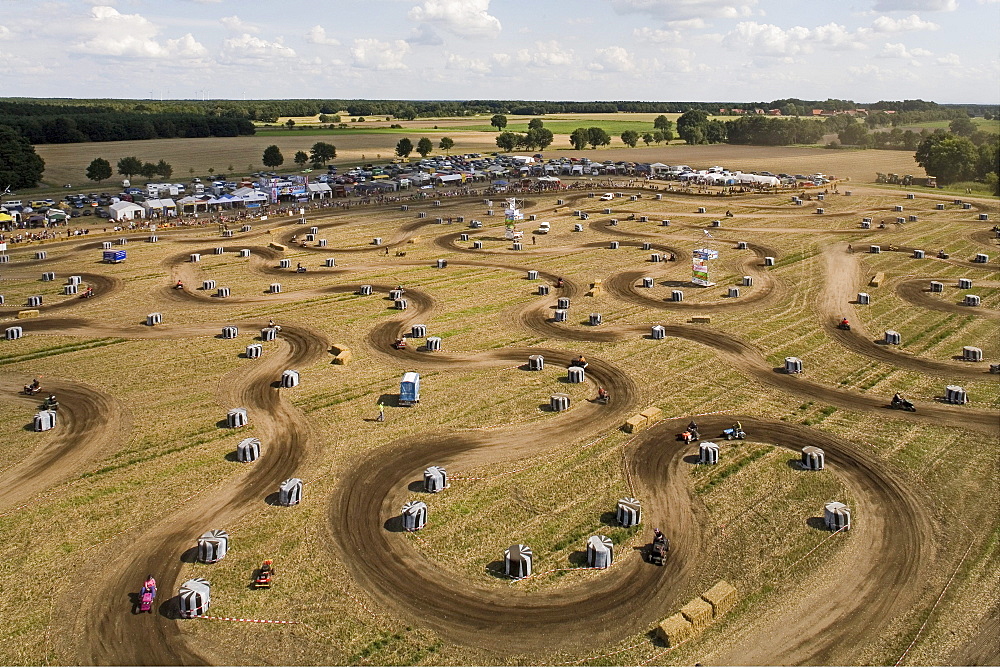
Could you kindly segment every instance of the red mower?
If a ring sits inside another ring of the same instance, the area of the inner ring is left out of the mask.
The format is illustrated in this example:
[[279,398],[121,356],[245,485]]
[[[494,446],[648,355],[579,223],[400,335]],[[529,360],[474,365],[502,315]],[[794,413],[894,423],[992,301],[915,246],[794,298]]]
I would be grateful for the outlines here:
[[273,575],[274,575],[273,560],[268,559],[264,561],[259,569],[258,569],[254,579],[254,587],[257,589],[269,589],[271,586]]

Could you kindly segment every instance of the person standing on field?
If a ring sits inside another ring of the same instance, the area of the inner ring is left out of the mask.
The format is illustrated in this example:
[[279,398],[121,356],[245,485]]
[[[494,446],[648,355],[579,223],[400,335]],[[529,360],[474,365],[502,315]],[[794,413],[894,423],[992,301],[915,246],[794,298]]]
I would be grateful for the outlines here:
[[378,417],[376,419],[377,422],[385,422],[384,403],[380,401],[378,405],[379,413]]

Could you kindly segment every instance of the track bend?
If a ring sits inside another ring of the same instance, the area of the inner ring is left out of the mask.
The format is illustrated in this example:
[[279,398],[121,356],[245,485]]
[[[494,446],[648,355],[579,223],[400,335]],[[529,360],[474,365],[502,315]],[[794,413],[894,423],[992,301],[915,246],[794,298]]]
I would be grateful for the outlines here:
[[[259,503],[283,480],[293,475],[306,457],[309,437],[307,425],[297,410],[281,398],[281,390],[271,386],[283,369],[306,366],[325,354],[329,344],[322,334],[292,325],[283,325],[281,335],[282,349],[245,368],[235,370],[220,380],[220,389],[228,405],[246,405],[256,435],[267,447],[262,459],[233,476],[227,485],[192,501],[138,535],[127,537],[127,549],[120,550],[118,560],[95,579],[88,591],[77,622],[81,642],[76,660],[79,664],[114,665],[190,665],[210,662],[186,642],[172,602],[165,594],[177,591],[181,555],[203,531],[232,522],[253,503]],[[156,575],[166,599],[156,615],[124,615],[121,610],[127,606],[126,592],[135,591],[148,572]]]
[[[950,362],[925,359],[899,352],[889,346],[878,343],[871,335],[857,316],[852,301],[857,293],[860,270],[853,255],[845,252],[838,246],[829,246],[823,252],[826,274],[826,281],[822,295],[817,304],[817,310],[826,334],[841,345],[856,353],[897,367],[946,378],[981,378],[988,373],[988,363]],[[853,327],[848,331],[839,329],[837,325],[842,317],[848,317]],[[965,308],[965,314],[990,313],[986,309]],[[912,286],[913,282],[907,281],[901,285]]]
[[[580,637],[589,638],[595,648],[639,632],[676,606],[678,595],[696,568],[723,570],[726,566],[703,561],[700,530],[693,518],[691,488],[683,458],[693,448],[670,438],[687,418],[665,422],[638,437],[627,452],[627,465],[651,522],[666,527],[673,546],[666,568],[656,568],[633,556],[611,570],[555,591],[534,594],[488,588],[436,566],[400,534],[391,533],[382,526],[411,495],[406,486],[429,464],[444,464],[454,470],[483,459],[481,451],[491,452],[490,460],[510,459],[509,440],[502,434],[427,435],[391,444],[345,468],[346,476],[330,506],[331,529],[358,581],[384,604],[460,643],[483,647],[508,657],[511,652],[531,657],[579,646]],[[740,419],[754,439],[772,442],[795,451],[808,444],[824,448],[829,467],[845,479],[865,510],[857,517],[862,529],[851,534],[864,548],[855,564],[859,584],[849,591],[832,583],[823,589],[833,594],[817,604],[811,615],[796,620],[768,646],[766,664],[779,665],[793,652],[805,662],[824,662],[826,657],[838,657],[852,644],[845,642],[859,628],[881,627],[907,611],[920,590],[920,572],[931,557],[929,521],[916,497],[889,467],[847,441],[802,426],[731,416],[698,419],[708,433]],[[568,424],[523,435],[529,448],[580,437],[579,430]],[[892,518],[891,530],[885,527],[886,518]]]
[[938,293],[932,293],[929,289],[929,282],[933,280],[945,280],[930,277],[902,280],[896,286],[896,292],[899,297],[916,306],[933,310],[985,318],[996,320],[1000,320],[1000,311],[984,307],[970,307],[961,302],[948,301]]
[[[90,386],[63,379],[44,378],[43,393],[34,397],[24,397],[23,402],[27,406],[38,406],[46,394],[55,394],[59,402],[57,424],[53,431],[54,436],[45,447],[34,449],[24,458],[0,474],[0,510],[12,507],[79,472],[115,439],[123,437],[130,429],[130,421],[127,411],[117,400]],[[0,386],[0,392],[15,394],[21,386],[5,380]],[[30,416],[32,408],[28,408],[26,415]],[[25,441],[30,442],[31,436],[26,436]]]

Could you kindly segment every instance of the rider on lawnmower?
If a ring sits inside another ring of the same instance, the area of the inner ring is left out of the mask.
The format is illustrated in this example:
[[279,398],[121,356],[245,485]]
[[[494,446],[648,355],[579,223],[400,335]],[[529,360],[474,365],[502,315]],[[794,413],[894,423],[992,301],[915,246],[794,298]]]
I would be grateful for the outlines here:
[[597,400],[603,403],[607,403],[610,399],[610,396],[607,390],[603,387],[599,387],[598,391]]
[[841,328],[844,328],[849,327],[849,322],[847,318],[843,318],[840,322],[839,324]]

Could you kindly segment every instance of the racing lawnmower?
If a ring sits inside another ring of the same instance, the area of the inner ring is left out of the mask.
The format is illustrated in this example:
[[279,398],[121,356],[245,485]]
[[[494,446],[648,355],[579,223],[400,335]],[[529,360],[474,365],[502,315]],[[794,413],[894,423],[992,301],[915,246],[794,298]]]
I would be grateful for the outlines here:
[[659,529],[654,529],[654,537],[653,541],[650,545],[648,556],[651,564],[659,566],[663,566],[665,562],[667,553],[669,550],[669,541]]
[[733,425],[735,426],[722,430],[722,436],[727,440],[734,440],[732,439],[742,440],[746,439],[746,434],[740,425]]
[[138,613],[147,612],[152,614],[152,607],[156,594],[156,581],[150,575],[144,583],[139,593],[139,602]]
[[915,406],[911,401],[907,400],[897,393],[895,394],[890,403],[890,408],[912,412],[916,412]]
[[700,440],[700,435],[698,425],[692,420],[687,426],[686,430],[677,435],[677,440],[680,440],[686,443],[691,443]]
[[269,589],[271,586],[273,575],[274,575],[273,560],[268,559],[264,561],[256,573],[253,584],[255,589]]

